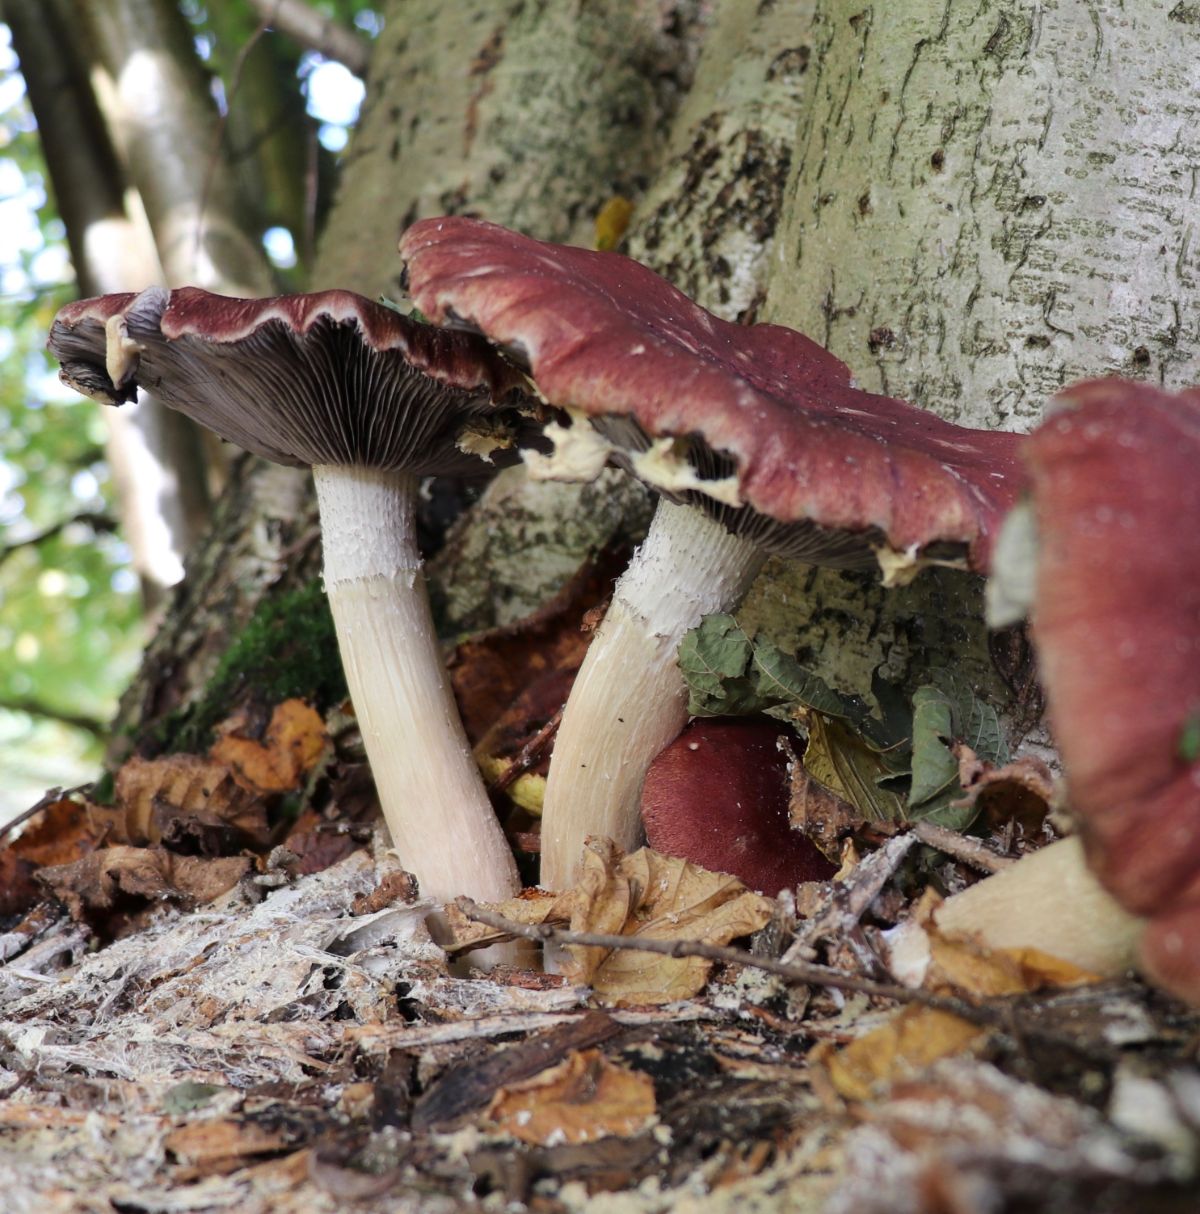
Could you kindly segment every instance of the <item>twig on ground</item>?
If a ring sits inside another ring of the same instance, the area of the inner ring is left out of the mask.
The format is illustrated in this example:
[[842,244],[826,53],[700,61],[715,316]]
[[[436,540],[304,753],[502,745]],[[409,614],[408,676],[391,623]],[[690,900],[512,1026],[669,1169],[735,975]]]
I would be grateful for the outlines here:
[[1004,1035],[1020,1051],[1027,1041],[1037,1041],[1058,1047],[1067,1047],[1097,1060],[1111,1060],[1117,1051],[1104,1046],[1083,1045],[1072,1036],[1040,1027],[1021,1015],[1020,996],[997,997],[986,1004],[975,1004],[963,999],[876,981],[813,964],[784,962],[735,949],[692,940],[660,940],[641,937],[572,931],[545,924],[524,925],[478,905],[470,898],[460,897],[455,902],[466,917],[513,936],[560,947],[570,945],[639,951],[675,957],[694,956],[726,964],[756,968],[791,981],[922,1006],[952,1015]]
[[912,825],[911,831],[921,842],[957,859],[979,870],[990,873],[1001,871],[1016,862],[1014,858],[999,855],[980,840],[968,837],[950,829],[927,822],[919,822]]
[[787,963],[736,949],[693,940],[663,940],[644,937],[573,931],[548,924],[521,924],[480,906],[471,899],[460,896],[455,903],[466,917],[513,936],[562,947],[572,945],[647,952],[676,958],[694,956],[720,963],[753,967],[780,976],[786,980],[926,1006],[960,1016],[973,1022],[998,1027],[1007,1026],[1008,1019],[992,1009],[981,1008],[962,1000],[872,980],[807,963]]
[[522,775],[538,762],[545,749],[554,736],[562,719],[564,706],[558,709],[546,723],[522,748],[507,768],[495,781],[492,786],[493,791],[504,791]]

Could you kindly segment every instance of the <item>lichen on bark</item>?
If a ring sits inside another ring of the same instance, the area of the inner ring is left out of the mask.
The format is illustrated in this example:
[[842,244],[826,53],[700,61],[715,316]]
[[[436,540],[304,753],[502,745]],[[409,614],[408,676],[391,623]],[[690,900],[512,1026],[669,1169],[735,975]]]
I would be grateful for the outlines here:
[[914,400],[953,420],[989,428],[1027,429],[1037,422],[1048,396],[1074,378],[1112,373],[1178,386],[1200,378],[1200,315],[1195,306],[1200,264],[1194,241],[1196,164],[1200,161],[1200,70],[1181,7],[1172,0],[1145,0],[1133,9],[1088,0],[1055,0],[1036,6],[1014,0],[920,0],[900,6],[818,0],[808,99],[772,282],[768,318],[797,325],[847,360],[865,386]]

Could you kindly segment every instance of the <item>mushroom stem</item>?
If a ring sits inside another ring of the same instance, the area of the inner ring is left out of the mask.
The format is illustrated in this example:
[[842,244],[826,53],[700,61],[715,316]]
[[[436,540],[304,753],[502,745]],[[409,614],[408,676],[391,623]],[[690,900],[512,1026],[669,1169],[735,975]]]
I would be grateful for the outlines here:
[[587,835],[610,836],[622,849],[633,850],[640,837],[639,803],[645,774],[654,757],[680,732],[687,718],[685,685],[675,659],[680,640],[704,615],[729,609],[741,598],[766,558],[750,543],[734,535],[696,509],[661,501],[647,536],[614,589],[612,603],[592,641],[571,692],[555,742],[542,815],[541,884],[549,889],[564,889],[573,883]]
[[[1115,977],[1134,968],[1137,944],[1146,922],[1124,910],[1100,884],[1087,865],[1081,840],[1075,835],[1050,844],[948,899],[934,912],[933,921],[939,932],[950,938],[973,938],[992,949],[1032,947],[1102,977]],[[919,984],[930,956],[924,928],[911,921],[899,927],[890,940],[893,973],[902,981]]]
[[415,537],[416,477],[410,473],[328,466],[313,467],[323,532],[325,585],[337,631],[343,665],[388,829],[403,865],[417,877],[422,894],[442,902],[461,894],[495,902],[519,890],[515,862],[474,763],[437,645]]

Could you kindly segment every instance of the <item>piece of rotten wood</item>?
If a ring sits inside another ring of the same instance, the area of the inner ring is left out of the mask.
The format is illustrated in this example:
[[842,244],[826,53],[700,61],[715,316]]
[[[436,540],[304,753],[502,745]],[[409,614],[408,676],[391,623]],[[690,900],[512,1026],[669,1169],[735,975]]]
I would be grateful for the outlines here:
[[541,1033],[526,1041],[491,1054],[482,1060],[473,1057],[451,1068],[432,1085],[415,1106],[412,1120],[414,1129],[421,1130],[443,1125],[488,1104],[497,1089],[529,1078],[561,1060],[571,1051],[590,1047],[608,1039],[620,1031],[620,1026],[610,1015],[593,1011],[571,1022]]

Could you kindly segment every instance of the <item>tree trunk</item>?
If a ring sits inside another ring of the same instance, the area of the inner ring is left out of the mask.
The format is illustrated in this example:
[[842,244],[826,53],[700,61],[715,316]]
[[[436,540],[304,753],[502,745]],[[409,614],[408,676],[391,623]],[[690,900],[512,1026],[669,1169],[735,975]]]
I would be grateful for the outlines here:
[[[2,11],[9,26],[45,151],[48,170],[81,292],[86,295],[135,290],[162,281],[163,272],[140,199],[129,187],[96,104],[75,25],[61,0],[7,0]],[[210,502],[206,489],[203,457],[197,429],[185,418],[146,398],[118,410],[104,410],[108,433],[106,453],[116,489],[123,534],[130,546],[147,609],[156,608],[166,590],[182,578],[184,555],[207,527]]]
[[906,397],[957,421],[992,428],[1028,429],[1040,419],[1046,398],[1072,379],[1111,373],[1178,386],[1200,380],[1200,311],[1195,307],[1200,261],[1195,245],[1195,168],[1200,159],[1200,65],[1197,60],[1195,7],[1170,0],[1143,0],[1132,9],[1095,0],[920,0],[865,8],[852,0],[820,0],[815,27],[817,44],[770,304],[770,317],[806,330],[849,362],[864,386]]
[[[864,387],[907,398],[967,425],[1027,429],[1039,421],[1048,396],[1073,379],[1112,372],[1178,386],[1198,379],[1197,258],[1193,245],[1194,168],[1200,156],[1200,92],[1189,6],[1151,0],[1131,12],[1108,4],[1061,0],[1037,6],[1015,0],[910,0],[901,7],[818,0],[806,105],[764,315],[808,332],[848,362]],[[997,698],[1006,692],[989,659],[977,578],[931,570],[905,591],[885,592],[852,577],[771,567],[746,605],[744,619],[799,647],[828,678],[862,691],[878,664],[914,682],[933,655]]]

